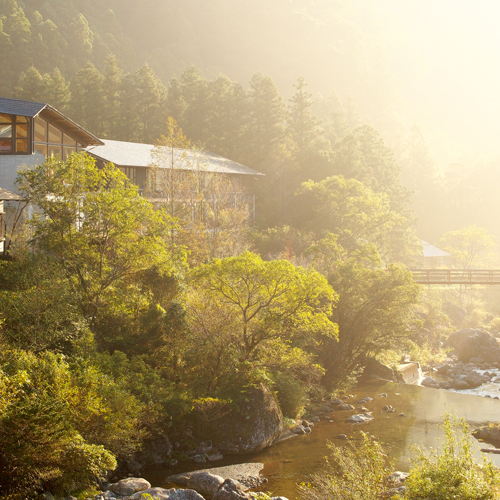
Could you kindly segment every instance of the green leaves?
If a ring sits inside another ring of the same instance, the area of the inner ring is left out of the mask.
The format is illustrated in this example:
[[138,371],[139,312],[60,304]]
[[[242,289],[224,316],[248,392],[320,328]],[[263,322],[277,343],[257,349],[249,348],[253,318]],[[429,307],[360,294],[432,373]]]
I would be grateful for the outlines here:
[[171,245],[167,247],[166,236],[175,226],[171,219],[161,210],[154,210],[150,202],[138,194],[137,188],[129,183],[124,174],[109,164],[98,170],[93,160],[84,154],[73,154],[65,163],[52,158],[32,171],[22,171],[19,176],[19,185],[26,199],[40,208],[41,212],[32,220],[33,238],[39,248],[54,256],[63,266],[78,296],[81,309],[88,318],[95,319],[100,303],[115,299],[117,288],[127,287],[126,279],[159,265],[164,271],[183,265],[183,251]]

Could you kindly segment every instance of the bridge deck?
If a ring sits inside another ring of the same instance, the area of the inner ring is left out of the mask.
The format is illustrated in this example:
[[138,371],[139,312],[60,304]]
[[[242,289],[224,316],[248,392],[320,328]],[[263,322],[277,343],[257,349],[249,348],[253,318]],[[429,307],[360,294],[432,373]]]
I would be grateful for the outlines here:
[[441,284],[446,285],[457,284],[470,285],[474,284],[481,285],[500,285],[500,270],[470,269],[472,270],[456,269],[410,269],[416,282],[420,284]]

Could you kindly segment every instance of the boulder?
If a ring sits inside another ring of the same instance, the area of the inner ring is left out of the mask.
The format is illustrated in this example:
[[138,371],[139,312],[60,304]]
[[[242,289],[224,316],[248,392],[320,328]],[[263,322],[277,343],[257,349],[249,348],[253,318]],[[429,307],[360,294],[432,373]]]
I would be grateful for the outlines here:
[[151,488],[151,484],[143,478],[135,478],[131,477],[120,480],[116,483],[110,484],[107,488],[107,490],[122,496],[130,496],[137,492],[141,492],[150,488]]
[[167,489],[161,488],[155,487],[157,488],[150,488],[146,490],[134,494],[122,500],[144,500],[143,495],[148,494],[155,500],[204,500],[204,498],[194,490],[186,489]]
[[143,447],[143,451],[138,456],[138,461],[146,466],[168,465],[171,462],[173,447],[167,435],[162,436],[146,442]]
[[344,403],[340,405],[339,404],[338,409],[340,411],[350,411],[355,409],[354,406],[346,403]]
[[497,425],[491,425],[485,426],[480,428],[473,431],[472,434],[476,439],[484,441],[495,445],[496,446],[500,445],[500,427]]
[[206,499],[210,500],[218,489],[222,484],[224,480],[221,476],[215,475],[208,472],[197,472],[190,475],[186,488],[194,490],[201,494]]
[[367,413],[363,413],[365,414],[359,414],[350,416],[346,421],[346,422],[351,423],[366,423],[370,421],[374,418],[373,416]]
[[283,430],[283,418],[281,410],[273,392],[264,386],[251,388],[247,391],[245,403],[228,407],[228,411],[217,419],[208,421],[202,413],[193,412],[192,416],[195,421],[194,429],[198,439],[203,440],[212,440],[214,447],[225,454],[241,454],[257,452],[273,444],[280,436]]
[[430,377],[426,377],[423,381],[422,379],[421,385],[425,387],[438,388],[440,387],[439,382],[438,382]]
[[305,434],[305,427],[302,425],[298,425],[294,428],[290,430],[295,434]]
[[457,390],[463,390],[470,389],[469,385],[466,381],[459,378],[454,378],[450,383],[450,387]]
[[213,497],[213,500],[253,500],[252,496],[248,493],[246,493],[239,482],[232,479],[226,479],[222,485],[219,488]]
[[383,364],[374,358],[367,358],[364,363],[364,368],[362,378],[366,380],[375,379],[379,379],[393,381],[397,381],[397,377],[391,368]]
[[356,401],[356,404],[364,404],[373,400],[373,398],[369,397],[365,397],[361,399]]
[[448,339],[447,344],[455,350],[459,360],[467,362],[474,358],[482,358],[483,361],[489,364],[500,361],[500,347],[495,337],[484,330],[476,329],[464,329],[454,332]]
[[173,475],[172,475],[167,478],[167,482],[171,482],[180,486],[187,486],[189,480],[191,475],[202,472],[207,472],[213,475],[221,476],[224,479],[236,479],[244,488],[256,488],[265,482],[265,478],[259,473],[264,467],[263,463],[252,462],[213,468]]
[[399,484],[404,483],[409,476],[409,473],[406,472],[396,471],[389,475],[387,479],[389,483],[395,484]]
[[478,387],[483,384],[489,381],[489,377],[487,377],[476,372],[472,372],[465,376],[463,380],[472,388]]

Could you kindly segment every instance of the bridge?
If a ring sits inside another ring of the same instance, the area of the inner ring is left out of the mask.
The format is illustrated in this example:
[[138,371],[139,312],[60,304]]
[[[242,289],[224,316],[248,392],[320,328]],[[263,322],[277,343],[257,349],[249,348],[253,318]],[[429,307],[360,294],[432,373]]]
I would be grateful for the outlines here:
[[415,282],[419,284],[436,285],[500,285],[500,270],[472,269],[410,269],[413,275]]

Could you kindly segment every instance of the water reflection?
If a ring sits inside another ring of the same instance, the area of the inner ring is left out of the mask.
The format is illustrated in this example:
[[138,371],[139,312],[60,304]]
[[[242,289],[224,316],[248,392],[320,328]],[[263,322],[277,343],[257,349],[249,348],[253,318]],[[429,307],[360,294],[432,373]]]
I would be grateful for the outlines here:
[[[355,412],[336,412],[331,415],[331,423],[327,420],[315,425],[311,434],[296,437],[282,442],[260,453],[243,457],[234,457],[223,461],[212,463],[208,467],[225,465],[247,461],[252,462],[263,462],[265,465],[263,473],[269,480],[265,489],[293,500],[297,495],[296,484],[307,480],[309,475],[318,471],[323,465],[324,457],[328,452],[326,442],[330,440],[337,445],[342,445],[346,442],[336,437],[340,434],[345,434],[354,439],[360,439],[360,432],[363,431],[375,436],[390,447],[390,454],[399,470],[408,470],[410,464],[411,448],[415,445],[435,448],[438,440],[443,434],[441,429],[442,417],[445,411],[453,411],[468,421],[472,429],[498,419],[500,401],[477,396],[416,386],[387,383],[364,384],[351,392],[354,401],[367,396],[375,399],[362,405],[373,412],[374,420],[366,424],[359,425],[345,423],[346,418]],[[148,479],[160,486],[166,476],[173,471],[156,471],[149,474]],[[478,448],[486,446],[474,440],[475,457],[482,458]],[[395,409],[395,413],[387,413],[381,409],[386,405],[392,405]],[[491,460],[500,467],[500,455],[490,455]],[[183,467],[183,471],[202,468],[193,464],[191,467]],[[388,397],[379,397],[382,392],[386,392]],[[404,413],[404,417],[397,415]]]

